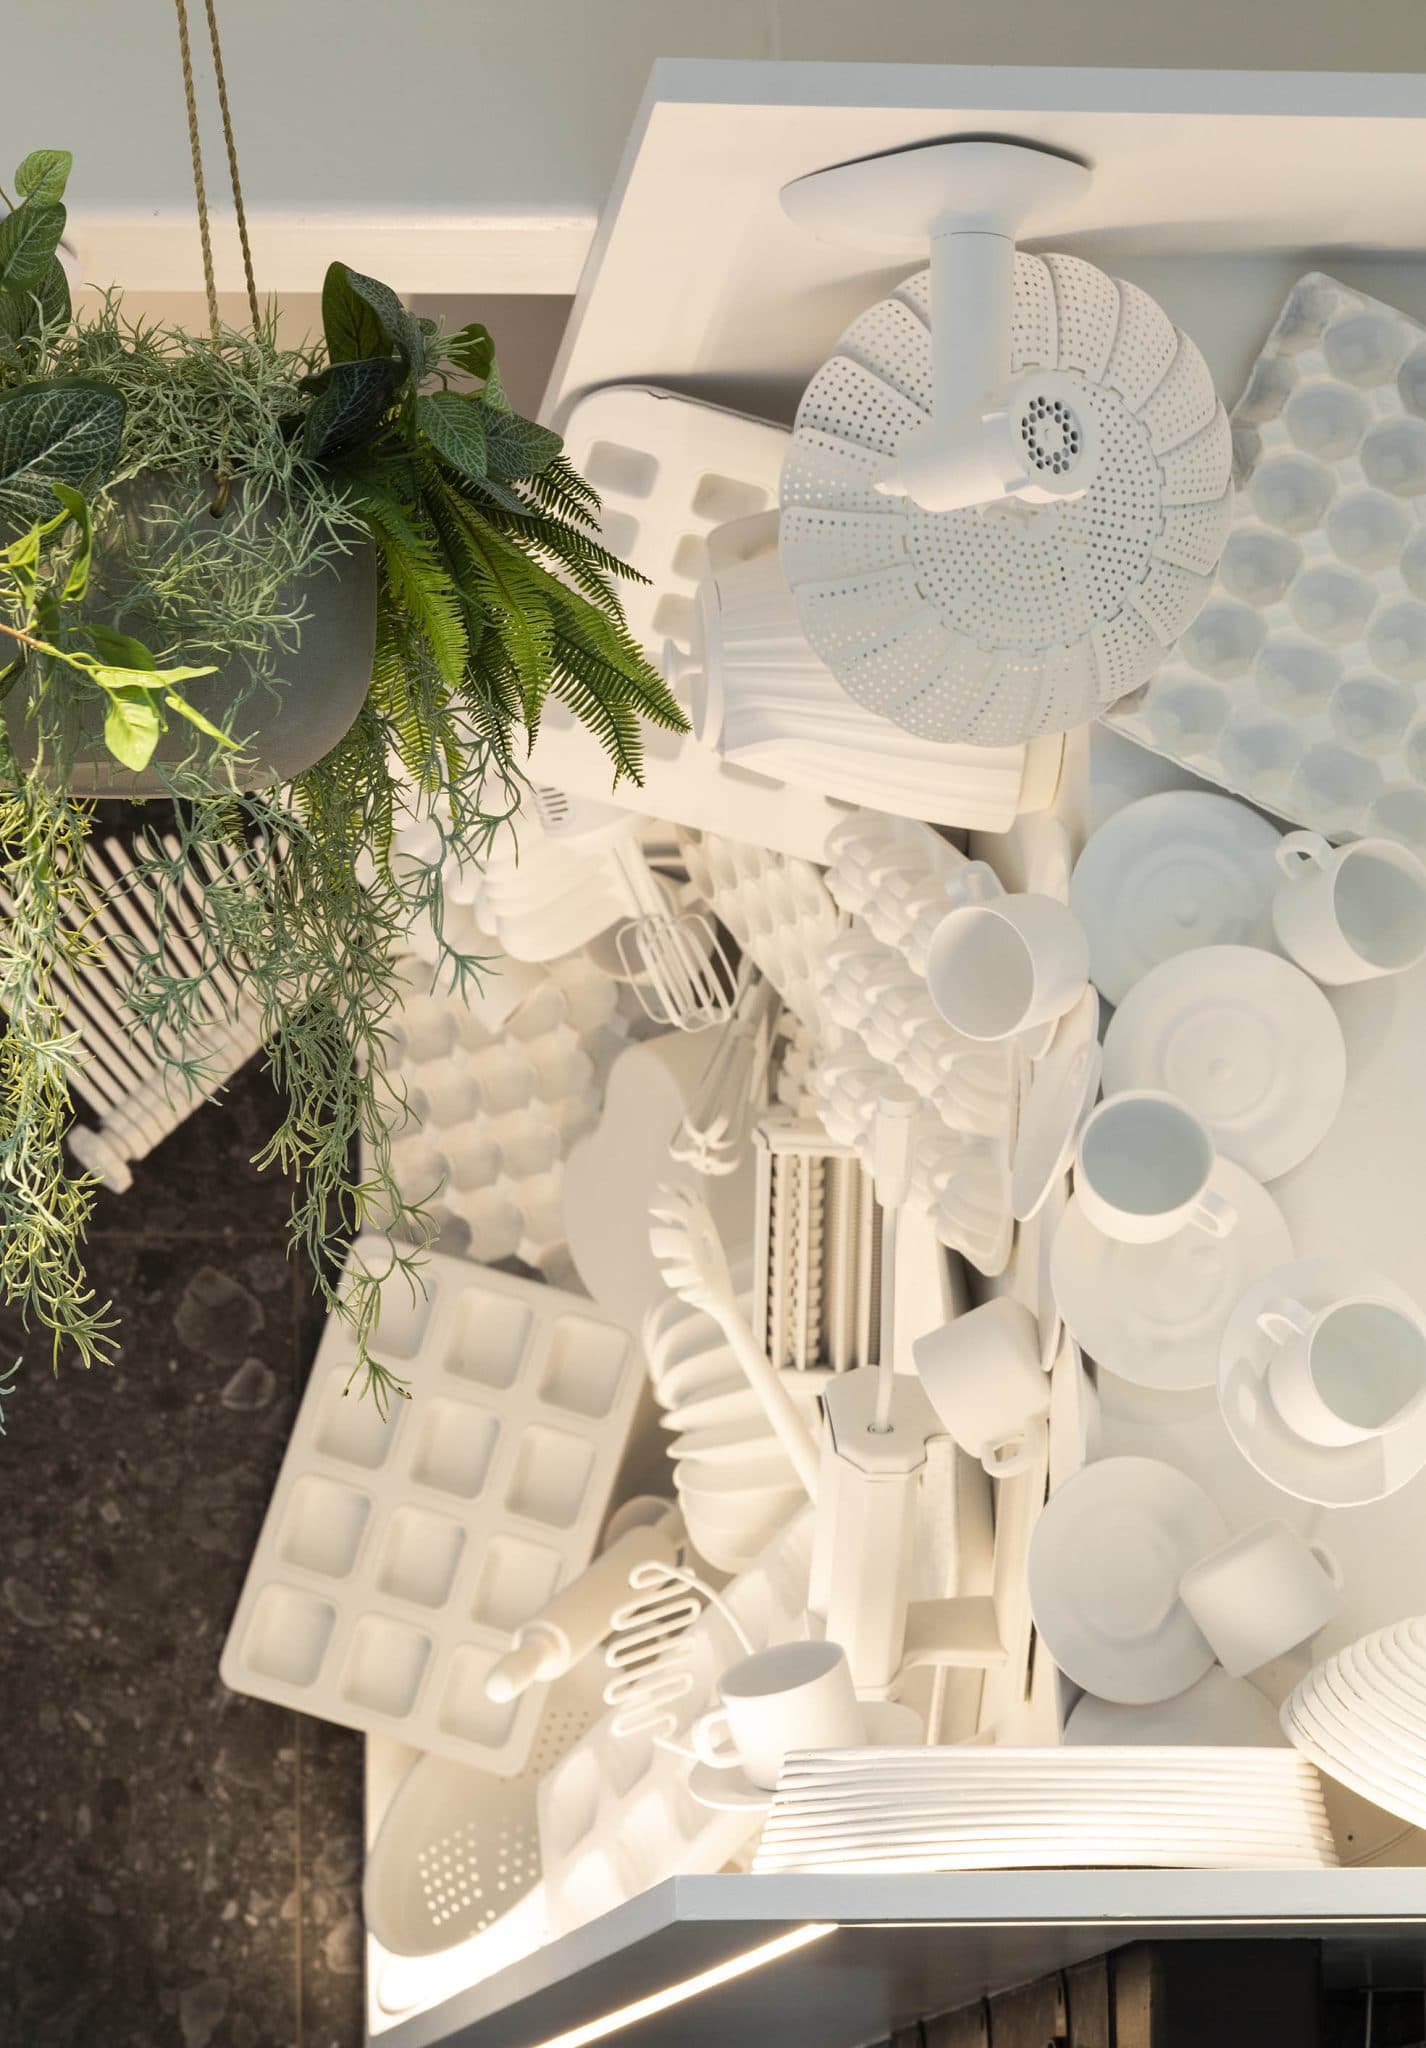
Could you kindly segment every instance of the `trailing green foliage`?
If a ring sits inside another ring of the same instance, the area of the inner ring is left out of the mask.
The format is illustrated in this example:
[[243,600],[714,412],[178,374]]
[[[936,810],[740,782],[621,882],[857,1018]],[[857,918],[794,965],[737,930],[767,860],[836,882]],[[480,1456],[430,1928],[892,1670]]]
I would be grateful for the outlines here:
[[[445,334],[377,281],[335,264],[324,282],[322,346],[283,349],[271,313],[255,331],[203,339],[126,320],[116,300],[74,319],[58,256],[69,155],[52,150],[27,157],[15,180],[21,203],[0,221],[0,629],[0,693],[12,725],[0,729],[0,1003],[0,1287],[85,1363],[113,1355],[113,1323],[87,1287],[80,1256],[91,1188],[63,1165],[73,1055],[62,989],[94,944],[77,886],[92,812],[72,791],[74,693],[103,692],[107,748],[131,769],[147,765],[170,716],[186,721],[191,751],[164,775],[165,825],[134,846],[133,886],[157,885],[157,938],[128,946],[130,1025],[184,1074],[204,1076],[197,1032],[213,992],[238,984],[259,1007],[282,1114],[260,1159],[294,1178],[293,1239],[310,1256],[320,1289],[352,1319],[367,1383],[382,1406],[403,1384],[370,1350],[383,1274],[357,1274],[335,1295],[346,1237],[373,1221],[399,1234],[393,1263],[414,1285],[426,1228],[391,1177],[390,1134],[406,1114],[386,1078],[386,1036],[400,991],[398,963],[414,920],[427,917],[457,986],[481,967],[445,944],[443,874],[481,860],[519,808],[524,757],[552,691],[599,735],[615,778],[640,774],[642,720],[682,730],[678,707],[630,634],[611,579],[632,573],[600,544],[598,498],[565,460],[558,436],[510,408],[483,325]],[[288,787],[245,789],[241,743],[258,728],[301,648],[303,579],[368,543],[380,562],[376,649],[365,705],[342,742]],[[192,866],[208,879],[198,952],[180,972],[165,927],[170,890]],[[207,718],[180,687],[220,667],[237,677],[231,700]],[[392,854],[403,819],[435,826],[430,858]],[[33,764],[22,768],[10,740],[18,707]]]

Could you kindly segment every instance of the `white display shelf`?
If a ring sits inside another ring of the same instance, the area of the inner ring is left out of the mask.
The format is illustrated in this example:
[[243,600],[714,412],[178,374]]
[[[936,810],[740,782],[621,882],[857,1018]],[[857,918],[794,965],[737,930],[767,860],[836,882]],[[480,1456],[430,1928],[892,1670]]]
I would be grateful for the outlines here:
[[1380,1982],[1407,1983],[1421,1980],[1420,1921],[1426,1917],[1426,1869],[1298,1872],[1016,1872],[852,1878],[816,1875],[695,1877],[670,1880],[484,1983],[376,2037],[389,2048],[535,2048],[808,1925],[832,1925],[835,1931],[779,1959],[607,2036],[646,2048],[722,2048],[741,2039],[795,2041],[803,2048],[860,2048],[923,2015],[950,2009],[1140,1939],[1300,1938],[1323,1941],[1327,1970],[1372,1971]]
[[[610,382],[643,380],[782,421],[845,324],[913,265],[868,266],[868,259],[800,234],[777,204],[782,183],[832,162],[963,132],[1016,134],[1088,157],[1098,172],[1087,199],[1043,238],[1141,283],[1200,344],[1230,405],[1291,282],[1316,267],[1417,314],[1426,313],[1426,260],[1416,196],[1426,181],[1426,79],[1316,74],[986,69],[671,61],[657,65],[587,267],[543,413],[558,425],[582,393]],[[842,2048],[884,2038],[893,2027],[1141,1938],[1303,1937],[1323,1940],[1328,1964],[1357,1981],[1419,1981],[1426,1888],[1422,1840],[1374,1809],[1329,1795],[1349,1868],[1308,1873],[1054,1872],[871,1878],[722,1876],[679,1878],[464,1990],[373,2033],[388,2048],[534,2048],[811,1922],[835,1925],[826,1937],[637,2025],[639,2048],[694,2048],[756,2035]],[[1414,1068],[1426,1035],[1426,973],[1333,995],[1363,1075],[1333,1138],[1278,1188],[1303,1256],[1335,1245],[1369,1251],[1402,1283],[1419,1285],[1422,1200],[1401,1200],[1400,1185],[1426,1187],[1426,1096]],[[1331,1519],[1348,1577],[1348,1602],[1323,1646],[1426,1601],[1426,1476],[1389,1501]],[[1149,1415],[1111,1403],[1102,1450],[1165,1455],[1205,1482],[1233,1517],[1284,1511],[1284,1498],[1257,1480],[1207,1411]],[[1078,843],[1091,821],[1142,793],[1193,782],[1169,764],[1096,732],[1092,782],[1082,735],[1056,807]],[[1025,822],[1012,834],[972,846],[1014,879]],[[1264,1685],[1276,1698],[1296,1674],[1284,1668]]]

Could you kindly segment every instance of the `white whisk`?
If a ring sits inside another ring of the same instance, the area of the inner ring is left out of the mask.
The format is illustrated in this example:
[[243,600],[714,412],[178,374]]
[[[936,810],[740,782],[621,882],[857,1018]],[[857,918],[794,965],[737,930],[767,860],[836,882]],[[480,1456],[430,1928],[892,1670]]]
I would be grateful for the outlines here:
[[722,1617],[745,1655],[753,1651],[743,1627],[719,1594],[688,1566],[655,1559],[634,1567],[628,1580],[635,1597],[615,1611],[604,1659],[611,1675],[602,1692],[605,1705],[615,1711],[609,1727],[620,1740],[640,1735],[681,1756],[694,1754],[674,1739],[680,1725],[679,1705],[695,1686],[693,1630],[707,1602]]

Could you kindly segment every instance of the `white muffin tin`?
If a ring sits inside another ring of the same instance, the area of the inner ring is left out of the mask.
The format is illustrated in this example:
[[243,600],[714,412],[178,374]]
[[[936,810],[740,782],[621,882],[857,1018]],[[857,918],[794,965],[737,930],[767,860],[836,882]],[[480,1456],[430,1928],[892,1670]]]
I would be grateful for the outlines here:
[[1293,287],[1233,415],[1238,487],[1231,531],[1207,603],[1150,683],[1104,715],[1114,729],[1277,814],[1337,838],[1381,834],[1426,851],[1426,330],[1394,309],[1315,272]]
[[[351,1379],[356,1351],[342,1319],[329,1318],[223,1653],[220,1673],[228,1687],[510,1776],[523,1768],[539,1729],[545,1686],[503,1706],[485,1699],[484,1677],[515,1629],[588,1562],[599,1534],[644,1378],[635,1341],[581,1298],[434,1253],[424,1269],[427,1292],[413,1299],[399,1274],[385,1290],[377,1355],[409,1378],[413,1399],[393,1401],[387,1419]],[[386,1241],[369,1234],[357,1240],[350,1259],[381,1273],[390,1260]]]
[[[700,1806],[689,1790],[688,1728],[714,1701],[717,1676],[743,1652],[725,1619],[707,1607],[689,1631],[686,1647],[690,1684],[669,1707],[668,1748],[649,1731],[615,1734],[619,1709],[611,1709],[558,1763],[541,1785],[538,1797],[541,1854],[551,1934],[565,1934],[670,1875],[717,1871],[754,1841],[762,1825],[762,1809],[728,1812]],[[813,1515],[804,1509],[769,1543],[753,1565],[723,1588],[721,1595],[754,1650],[805,1636]]]

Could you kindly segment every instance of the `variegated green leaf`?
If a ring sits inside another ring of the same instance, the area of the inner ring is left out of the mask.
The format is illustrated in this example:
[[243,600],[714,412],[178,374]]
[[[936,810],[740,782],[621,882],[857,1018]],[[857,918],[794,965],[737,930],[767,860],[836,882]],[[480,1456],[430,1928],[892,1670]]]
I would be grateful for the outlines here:
[[117,458],[126,413],[120,394],[103,383],[79,379],[67,379],[20,387],[0,394],[0,521],[13,526],[46,518],[54,509],[54,485],[64,483],[87,493],[106,478]]

